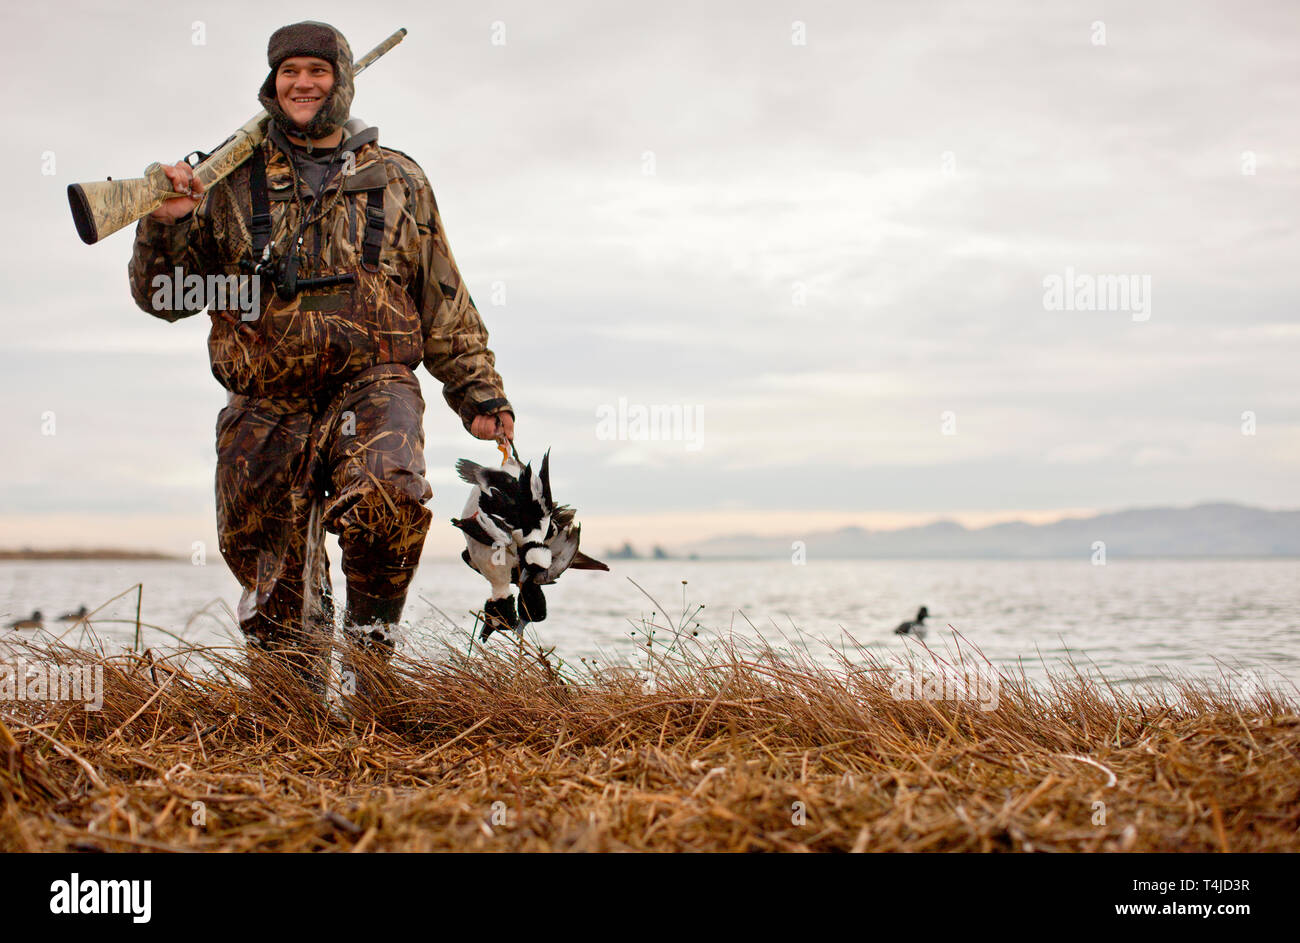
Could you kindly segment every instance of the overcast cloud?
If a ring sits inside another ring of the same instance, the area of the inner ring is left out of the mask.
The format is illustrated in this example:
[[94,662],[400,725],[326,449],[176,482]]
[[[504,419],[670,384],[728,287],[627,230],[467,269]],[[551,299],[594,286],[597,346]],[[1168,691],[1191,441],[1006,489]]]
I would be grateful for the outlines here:
[[[892,523],[944,514],[975,520],[1219,499],[1294,508],[1300,471],[1297,304],[1300,5],[1277,3],[800,3],[314,3],[143,3],[6,7],[10,145],[0,150],[4,207],[0,433],[10,455],[0,479],[0,544],[140,543],[180,552],[212,531],[213,424],[225,397],[206,366],[206,315],[169,325],[135,309],[125,283],[130,231],[88,248],[76,238],[63,191],[73,181],[138,175],[146,163],[213,146],[255,112],[270,31],[304,17],[341,28],[358,56],[400,25],[410,36],[359,80],[353,113],[380,127],[380,142],[412,154],[431,178],[456,257],[489,328],[528,457],[551,445],[557,496],[580,507],[595,549],[625,538],[679,542],[724,531],[789,532],[798,521]],[[464,433],[426,373],[428,457],[437,521],[458,513],[466,491],[450,471],[456,458],[496,454]],[[1074,273],[1149,276],[1150,312],[1045,310],[1044,277]],[[597,410],[626,403],[682,406],[703,417],[698,444],[598,439]],[[440,524],[430,546],[450,551],[457,535]],[[55,413],[56,435],[41,434],[45,413]],[[1242,435],[1244,412],[1255,414],[1255,435]]]

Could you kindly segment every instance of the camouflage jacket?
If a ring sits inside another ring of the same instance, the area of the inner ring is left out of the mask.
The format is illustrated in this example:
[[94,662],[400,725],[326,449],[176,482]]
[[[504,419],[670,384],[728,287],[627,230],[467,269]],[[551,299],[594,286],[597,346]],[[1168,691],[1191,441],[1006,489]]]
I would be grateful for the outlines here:
[[[509,409],[485,327],[452,256],[430,184],[418,164],[402,152],[378,146],[376,129],[369,128],[345,139],[344,148],[355,153],[355,171],[335,174],[319,197],[324,216],[305,230],[300,277],[355,273],[355,283],[301,294],[289,302],[282,301],[267,282],[260,295],[260,311],[242,315],[236,299],[207,298],[195,308],[189,297],[162,303],[157,289],[181,269],[183,276],[247,276],[240,263],[251,258],[250,160],[210,188],[190,216],[171,225],[144,218],[138,225],[128,273],[133,297],[140,309],[170,322],[208,309],[212,322],[209,343],[212,372],[233,393],[291,401],[314,402],[362,370],[381,363],[424,364],[443,385],[444,397],[468,429],[475,416]],[[268,137],[263,141],[274,250],[281,253],[299,230],[299,205],[312,217],[317,209],[305,182],[300,182],[300,199],[294,199],[294,175],[289,156]],[[385,232],[378,273],[367,272],[361,264],[368,190],[384,185]]]

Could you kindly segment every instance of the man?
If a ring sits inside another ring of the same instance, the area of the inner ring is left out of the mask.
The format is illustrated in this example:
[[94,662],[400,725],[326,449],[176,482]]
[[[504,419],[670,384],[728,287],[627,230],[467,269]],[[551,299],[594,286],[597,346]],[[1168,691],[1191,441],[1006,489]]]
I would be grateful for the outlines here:
[[377,130],[347,119],[354,91],[352,53],[344,37],[327,23],[303,22],[276,30],[268,45],[269,74],[258,96],[271,117],[266,138],[251,158],[205,193],[184,161],[165,169],[178,196],[139,223],[129,270],[132,295],[142,309],[170,322],[199,312],[159,307],[158,280],[191,274],[260,277],[262,311],[252,319],[221,303],[209,305],[211,367],[230,397],[217,422],[217,519],[221,553],[243,587],[237,618],[253,652],[281,652],[321,692],[334,609],[322,532],[338,534],[348,591],[343,630],[354,648],[387,657],[432,516],[424,505],[433,492],[424,477],[423,401],[413,368],[421,362],[443,383],[443,396],[472,436],[513,439],[513,414],[487,344],[488,335],[451,254],[430,184],[419,166],[405,154],[377,145]]

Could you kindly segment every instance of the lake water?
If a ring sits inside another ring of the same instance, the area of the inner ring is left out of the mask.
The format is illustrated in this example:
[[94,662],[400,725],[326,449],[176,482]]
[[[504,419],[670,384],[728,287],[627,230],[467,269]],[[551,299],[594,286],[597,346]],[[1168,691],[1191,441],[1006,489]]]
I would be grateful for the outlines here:
[[[707,643],[732,631],[744,639],[759,633],[777,648],[798,647],[823,661],[852,638],[884,660],[904,656],[916,643],[892,634],[893,627],[925,604],[930,610],[928,645],[941,651],[952,640],[950,625],[1000,667],[1022,668],[1033,680],[1068,667],[1066,659],[1119,683],[1151,682],[1181,674],[1294,688],[1300,681],[1300,560],[1259,561],[1112,560],[1102,567],[1084,561],[822,561],[799,565],[781,561],[619,561],[610,573],[572,571],[547,591],[550,619],[531,628],[537,640],[571,663],[586,655],[607,664],[632,662],[643,625],[656,609],[631,580],[661,601],[672,619],[699,602],[700,639]],[[219,559],[202,567],[183,562],[0,562],[0,605],[2,625],[40,609],[48,618],[85,604],[92,609],[136,583],[143,583],[142,619],[195,643],[228,642],[239,637],[230,614],[238,599],[237,584]],[[485,601],[488,584],[459,561],[423,562],[407,605],[410,645],[421,647],[446,639],[464,648],[472,615]],[[130,645],[135,631],[134,591],[96,616],[95,632],[110,644]],[[166,648],[175,642],[162,632],[145,629],[144,644]],[[56,621],[46,621],[47,631],[65,631]],[[78,643],[81,631],[73,630],[66,641]]]

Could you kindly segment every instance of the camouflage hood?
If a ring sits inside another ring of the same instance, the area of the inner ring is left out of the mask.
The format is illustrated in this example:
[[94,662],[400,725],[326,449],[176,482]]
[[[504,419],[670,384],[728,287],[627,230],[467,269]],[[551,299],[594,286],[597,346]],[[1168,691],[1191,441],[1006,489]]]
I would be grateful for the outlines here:
[[[259,100],[277,126],[287,134],[318,139],[329,135],[347,121],[354,95],[353,55],[345,37],[334,27],[315,21],[305,21],[278,29],[272,35],[268,44],[268,61],[270,72],[259,92]],[[298,129],[279,105],[276,93],[276,72],[282,61],[295,56],[311,56],[329,61],[334,69],[334,83],[329,94],[305,130]]]

